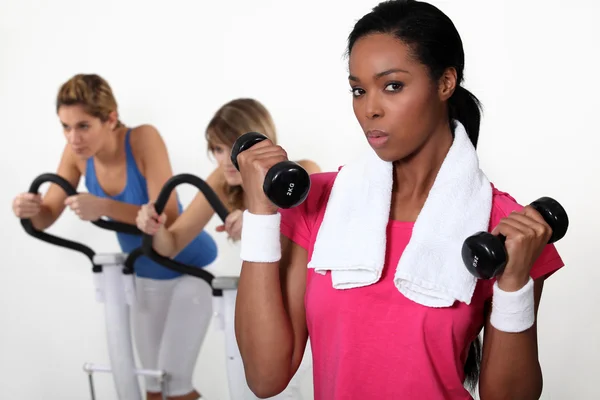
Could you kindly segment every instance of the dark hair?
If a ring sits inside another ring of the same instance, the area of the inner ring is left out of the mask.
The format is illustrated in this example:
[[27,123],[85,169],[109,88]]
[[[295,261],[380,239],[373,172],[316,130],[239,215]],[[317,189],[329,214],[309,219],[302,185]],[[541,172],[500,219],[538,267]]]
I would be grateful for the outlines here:
[[477,147],[481,115],[481,105],[478,99],[461,85],[464,78],[464,52],[461,38],[453,23],[446,15],[433,5],[423,2],[412,0],[391,0],[380,3],[358,21],[349,36],[347,53],[349,54],[357,40],[367,35],[375,33],[383,33],[393,35],[411,48],[414,58],[428,67],[432,79],[437,82],[447,68],[451,67],[455,69],[457,74],[457,86],[453,94],[448,101],[448,111],[452,131],[455,131],[451,120],[456,119],[462,123],[474,147]]
[[[448,113],[452,131],[455,131],[451,121],[455,119],[462,123],[474,147],[477,147],[481,115],[481,105],[478,99],[461,85],[464,78],[464,52],[461,38],[452,21],[441,11],[431,4],[413,0],[392,0],[382,2],[357,22],[349,36],[347,52],[348,56],[357,40],[370,34],[381,33],[393,35],[411,48],[413,57],[428,67],[432,80],[437,82],[447,68],[455,68],[457,75],[457,87],[448,101]],[[472,391],[476,387],[479,376],[482,350],[479,335],[470,345],[464,368],[465,378],[465,386]]]

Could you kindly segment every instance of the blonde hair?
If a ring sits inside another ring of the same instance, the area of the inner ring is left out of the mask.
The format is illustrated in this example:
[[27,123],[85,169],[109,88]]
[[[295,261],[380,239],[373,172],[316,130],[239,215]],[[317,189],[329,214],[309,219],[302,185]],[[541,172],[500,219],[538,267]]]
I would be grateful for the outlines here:
[[[213,116],[206,129],[206,137],[209,151],[213,152],[218,144],[232,147],[236,139],[245,133],[252,131],[264,134],[275,144],[277,143],[277,137],[275,125],[270,114],[264,105],[255,99],[245,98],[239,98],[231,101],[223,105]],[[233,209],[243,209],[243,190],[241,186],[230,186],[225,182],[224,189],[227,196],[228,206]]]
[[[116,100],[111,88],[105,79],[95,74],[77,74],[64,83],[63,83],[58,92],[56,100],[56,113],[61,106],[81,105],[86,113],[94,117],[99,118],[102,122],[106,122],[112,112],[118,112],[118,108]],[[116,128],[124,126],[118,119]]]

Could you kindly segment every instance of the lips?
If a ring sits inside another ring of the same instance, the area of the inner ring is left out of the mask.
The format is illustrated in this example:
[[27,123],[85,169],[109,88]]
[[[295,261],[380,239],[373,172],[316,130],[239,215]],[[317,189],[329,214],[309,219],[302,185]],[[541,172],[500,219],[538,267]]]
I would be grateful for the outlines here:
[[383,147],[387,142],[389,138],[389,134],[383,131],[379,130],[369,130],[366,134],[367,139],[370,145],[375,149]]
[[386,132],[381,130],[368,130],[366,134],[367,138],[377,138],[386,137],[390,135]]

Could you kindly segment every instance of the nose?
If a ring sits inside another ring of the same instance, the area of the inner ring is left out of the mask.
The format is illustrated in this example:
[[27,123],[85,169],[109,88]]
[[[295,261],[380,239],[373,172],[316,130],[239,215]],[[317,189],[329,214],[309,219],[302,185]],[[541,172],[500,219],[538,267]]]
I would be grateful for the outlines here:
[[71,132],[69,132],[68,138],[70,143],[76,145],[81,143],[82,141],[81,134],[80,136],[77,132],[76,134],[76,130],[71,130]]
[[384,112],[379,100],[379,96],[375,93],[370,93],[366,99],[366,118],[373,119],[380,118],[383,116]]

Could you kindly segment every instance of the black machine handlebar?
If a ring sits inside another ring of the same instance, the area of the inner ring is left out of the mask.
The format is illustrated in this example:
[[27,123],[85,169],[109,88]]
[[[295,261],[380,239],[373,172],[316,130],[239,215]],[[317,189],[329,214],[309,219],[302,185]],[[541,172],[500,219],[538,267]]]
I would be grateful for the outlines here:
[[[172,270],[202,279],[211,286],[215,277],[208,271],[181,263],[170,258],[161,256],[154,250],[152,245],[153,237],[140,231],[136,226],[116,221],[99,219],[91,223],[101,228],[117,232],[138,235],[143,235],[142,246],[129,253],[123,270],[124,274],[132,274],[134,270],[134,263],[140,256],[144,255],[156,262]],[[182,174],[174,176],[167,181],[161,191],[155,203],[156,212],[161,215],[172,192],[178,185],[186,183],[193,185],[201,191],[222,221],[226,219],[229,212],[209,185],[200,178],[190,174]],[[36,238],[49,243],[81,252],[89,258],[93,266],[93,272],[102,272],[102,267],[94,263],[95,252],[90,248],[80,243],[58,237],[36,229],[30,219],[22,218],[21,224],[27,233]],[[79,194],[69,182],[57,174],[45,173],[38,176],[29,187],[29,193],[37,194],[41,185],[47,182],[53,183],[61,187],[67,195],[71,196]],[[213,295],[222,296],[222,289],[213,289]]]
[[[222,221],[224,222],[227,217],[229,212],[209,185],[199,177],[186,173],[172,176],[164,185],[154,205],[157,214],[161,215],[172,192],[177,186],[185,183],[193,185],[201,191]],[[161,255],[156,252],[153,247],[153,235],[143,234],[142,248],[143,254],[152,260],[168,268],[178,272],[194,276],[204,280],[211,286],[215,277],[209,272],[203,269],[193,267]],[[213,288],[213,296],[222,296],[222,290]]]
[[[30,219],[22,218],[21,224],[26,232],[33,237],[52,244],[78,251],[86,255],[92,263],[93,267],[93,272],[101,272],[101,266],[95,264],[93,260],[95,253],[92,249],[80,243],[58,237],[36,229]],[[79,194],[75,188],[66,180],[57,174],[49,173],[45,173],[38,176],[30,185],[29,192],[33,194],[37,194],[41,185],[47,182],[53,183],[61,187],[67,195],[71,196]],[[112,231],[139,235],[142,233],[136,226],[120,222],[100,219],[92,222],[95,225],[101,228]],[[140,248],[130,253],[125,263],[126,269],[125,273],[132,273],[133,269],[133,264],[137,258],[143,254]]]

